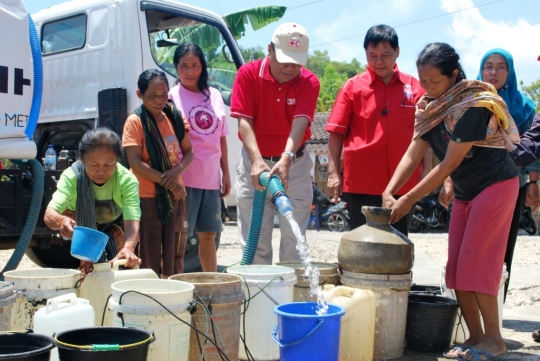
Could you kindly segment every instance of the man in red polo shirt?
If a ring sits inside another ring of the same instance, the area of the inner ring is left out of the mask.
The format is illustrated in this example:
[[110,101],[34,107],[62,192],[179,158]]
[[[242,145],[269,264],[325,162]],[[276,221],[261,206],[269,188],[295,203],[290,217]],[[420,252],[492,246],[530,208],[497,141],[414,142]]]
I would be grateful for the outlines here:
[[[338,94],[325,129],[330,133],[328,148],[329,164],[328,189],[336,199],[342,193],[349,207],[351,230],[366,223],[361,206],[382,206],[381,195],[412,140],[416,102],[425,92],[415,78],[399,71],[396,60],[399,55],[398,37],[394,29],[385,25],[376,25],[369,29],[364,39],[367,61],[367,70],[348,80]],[[421,170],[420,166],[397,194],[402,196],[418,183]],[[403,218],[393,226],[404,234],[408,234],[407,216]],[[340,160],[343,148],[343,177],[340,173]]]
[[[307,62],[309,43],[308,34],[302,26],[294,23],[287,23],[279,26],[273,34],[272,41],[268,46],[268,57],[243,65],[239,70],[234,83],[231,106],[231,116],[238,119],[239,133],[243,146],[237,168],[236,190],[239,234],[241,245],[245,246],[251,214],[255,189],[261,190],[265,188],[258,182],[260,174],[267,171],[278,176],[281,180],[292,203],[294,217],[300,226],[303,235],[305,234],[312,200],[311,173],[313,163],[304,144],[311,136],[310,126],[313,119],[320,87],[319,81],[314,74],[302,67]],[[271,195],[268,191],[259,241],[253,264],[272,264],[272,236],[274,213],[275,208],[271,202]],[[296,239],[288,222],[283,216],[279,215],[281,238],[279,261],[291,261],[300,260],[296,247]]]

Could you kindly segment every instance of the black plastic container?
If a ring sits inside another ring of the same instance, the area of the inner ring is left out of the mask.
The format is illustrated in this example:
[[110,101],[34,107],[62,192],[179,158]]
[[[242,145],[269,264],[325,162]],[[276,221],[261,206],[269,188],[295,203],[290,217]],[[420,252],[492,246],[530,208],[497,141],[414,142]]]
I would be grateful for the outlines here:
[[410,350],[433,352],[446,350],[450,345],[453,330],[456,320],[458,309],[458,305],[455,299],[450,298],[425,294],[409,294],[406,329],[406,340],[407,346]]
[[[147,361],[149,345],[156,339],[151,333],[144,330],[130,328],[112,327],[91,327],[71,330],[59,333],[55,337],[54,342],[58,348],[59,356],[60,361],[116,361],[120,360],[139,361]],[[80,346],[105,345],[118,345],[123,346],[136,344],[141,343],[141,344],[115,350],[108,350],[107,347],[99,347],[100,350],[84,349]],[[68,346],[64,344],[73,345]]]
[[26,334],[22,333],[0,334],[0,360],[33,361],[49,361],[50,357],[50,350],[54,347],[53,340],[48,336],[30,333]]

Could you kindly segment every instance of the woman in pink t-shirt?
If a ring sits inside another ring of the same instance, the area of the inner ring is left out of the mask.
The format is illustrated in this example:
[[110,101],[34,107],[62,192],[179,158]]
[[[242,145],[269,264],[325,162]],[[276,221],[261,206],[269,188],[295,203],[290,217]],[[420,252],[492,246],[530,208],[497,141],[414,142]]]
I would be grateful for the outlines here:
[[227,146],[226,137],[228,129],[224,104],[220,92],[208,86],[208,71],[203,52],[198,45],[191,43],[185,43],[177,47],[173,61],[178,74],[179,84],[170,90],[169,97],[182,112],[189,123],[191,129],[189,133],[195,156],[191,167],[182,174],[187,193],[187,201],[189,236],[196,230],[199,237],[199,254],[202,268],[204,272],[217,272],[217,261],[215,241],[216,232],[222,232],[220,198],[226,197],[230,193],[231,184],[227,159]]

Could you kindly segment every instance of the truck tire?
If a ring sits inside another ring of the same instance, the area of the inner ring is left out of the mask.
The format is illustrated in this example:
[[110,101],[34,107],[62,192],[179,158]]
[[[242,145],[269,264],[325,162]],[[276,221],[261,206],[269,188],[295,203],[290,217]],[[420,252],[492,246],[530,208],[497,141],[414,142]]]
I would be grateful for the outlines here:
[[61,268],[78,269],[80,262],[81,261],[70,255],[70,243],[66,242],[61,244],[53,244],[47,249],[42,249],[38,246],[28,247],[25,253],[29,259],[39,266],[49,268]]
[[[184,256],[184,273],[198,272],[202,272],[202,268],[200,263],[199,254],[199,238],[196,229],[193,234],[187,238],[186,249]],[[221,232],[217,232],[215,237],[216,251],[219,247]]]

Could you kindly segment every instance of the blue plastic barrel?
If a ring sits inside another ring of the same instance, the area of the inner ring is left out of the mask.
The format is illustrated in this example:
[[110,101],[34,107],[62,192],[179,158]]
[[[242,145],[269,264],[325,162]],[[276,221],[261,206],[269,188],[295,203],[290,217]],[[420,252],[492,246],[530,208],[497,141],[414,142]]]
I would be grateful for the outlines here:
[[340,306],[329,304],[328,312],[324,315],[317,315],[317,302],[296,302],[278,305],[274,308],[274,312],[278,315],[278,323],[272,335],[274,339],[280,346],[280,360],[283,361],[338,361],[339,357],[339,352],[341,317],[346,311]]
[[74,257],[85,261],[98,262],[105,248],[109,237],[105,233],[89,228],[79,226],[75,226],[72,238],[71,247],[71,255]]

